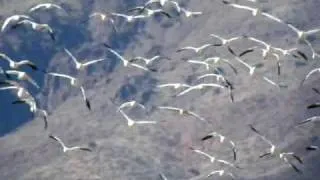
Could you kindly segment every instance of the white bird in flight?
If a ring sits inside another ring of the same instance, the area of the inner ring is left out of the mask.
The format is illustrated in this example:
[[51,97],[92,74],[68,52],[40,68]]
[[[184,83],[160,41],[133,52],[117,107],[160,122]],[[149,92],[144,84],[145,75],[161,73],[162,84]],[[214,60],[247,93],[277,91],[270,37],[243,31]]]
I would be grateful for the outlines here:
[[1,28],[1,32],[5,32],[4,31],[6,28],[10,23],[15,24],[21,20],[23,19],[27,19],[31,20],[32,18],[30,16],[24,15],[13,15],[5,19],[4,23],[3,23]]
[[[201,137],[201,141],[205,141],[209,139],[217,137],[219,138],[219,142],[222,143],[224,143],[226,139],[226,137],[219,133],[215,132],[212,132],[208,134],[202,138]],[[231,146],[233,154],[234,160],[236,160],[237,159],[236,150],[237,152],[236,147],[234,141],[228,139],[227,142],[228,140],[228,142]]]
[[33,21],[26,19],[21,21],[20,21],[16,23],[16,24],[12,26],[12,29],[14,29],[22,25],[27,25],[31,26],[32,29],[39,32],[44,32],[48,33],[51,39],[54,40],[55,40],[55,34],[52,28],[47,24],[43,24],[37,23]]
[[63,10],[65,12],[63,8],[60,6],[56,4],[50,3],[44,3],[36,5],[29,9],[29,12],[33,12],[41,9],[54,9]]
[[219,57],[215,56],[213,57],[209,57],[204,60],[204,62],[208,62],[208,63],[212,61],[213,61],[214,64],[219,64],[217,63],[222,62],[226,64],[232,69],[235,74],[237,74],[237,70],[231,62],[227,59],[226,59]]
[[75,63],[77,71],[78,70],[84,70],[87,66],[100,62],[105,60],[106,59],[101,59],[91,60],[83,63],[78,61],[76,57],[75,59],[75,57],[68,49],[64,48],[64,50],[69,56],[73,61]]
[[156,108],[167,110],[178,112],[179,115],[184,115],[193,116],[202,121],[206,121],[205,119],[196,113],[189,110],[187,110],[180,108],[169,106],[159,106]]
[[136,124],[157,124],[157,122],[155,121],[136,121],[132,119],[125,113],[121,110],[118,111],[122,114],[122,115],[127,121],[128,126],[131,127]]
[[197,85],[193,86],[192,86],[189,88],[179,93],[177,96],[181,96],[191,91],[195,90],[199,90],[203,89],[207,87],[212,87],[224,89],[225,87],[219,84],[213,83],[204,83],[200,84]]
[[150,17],[156,14],[160,14],[164,15],[169,18],[171,18],[171,15],[166,12],[162,9],[150,9],[143,6],[138,6],[134,8],[128,10],[128,12],[137,11],[141,14],[138,15],[144,15],[146,17]]
[[248,6],[241,5],[234,3],[232,3],[226,0],[223,0],[223,3],[227,5],[231,6],[235,8],[247,10],[252,12],[252,15],[255,16],[261,15],[266,17],[279,23],[285,23],[282,20],[277,17],[275,17],[275,16],[265,12],[262,12],[261,9],[257,8],[253,8]]
[[227,39],[215,34],[210,34],[209,36],[219,39],[221,42],[221,44],[215,44],[215,46],[224,46],[229,45],[231,42],[244,38],[241,36],[234,37]]
[[211,163],[218,162],[225,165],[236,168],[240,168],[239,166],[235,165],[234,164],[229,162],[225,160],[218,159],[215,157],[198,149],[196,149],[192,147],[189,148],[194,152],[197,153],[206,157],[210,160]]
[[111,24],[115,32],[117,33],[118,31],[117,27],[116,27],[114,19],[112,18],[110,13],[103,13],[99,12],[95,12],[91,14],[90,13],[89,18],[99,17],[97,18],[99,18],[103,21],[109,21]]
[[80,85],[80,83],[78,79],[69,75],[59,73],[49,72],[48,74],[52,76],[61,78],[66,79],[68,79],[70,81],[70,85],[77,88],[80,88],[82,95],[84,101],[85,101],[86,106],[90,111],[91,109],[91,105],[89,100],[87,99],[85,91],[82,85]]
[[265,59],[269,56],[271,55],[271,47],[273,47],[269,44],[263,41],[256,38],[247,36],[243,36],[244,38],[258,43],[262,45],[263,46],[265,47],[262,50],[262,57]]
[[105,44],[104,45],[108,50],[122,61],[124,66],[127,67],[129,65],[149,72],[150,71],[154,72],[157,70],[151,69],[150,69],[141,65],[134,63],[130,63],[133,61],[131,57],[131,59],[126,59],[117,52],[110,47],[109,45]]
[[49,138],[50,138],[58,142],[61,146],[64,153],[70,151],[79,150],[91,152],[92,150],[86,147],[75,146],[73,147],[67,147],[61,139],[56,136],[50,135],[49,134]]
[[13,60],[5,54],[4,53],[0,53],[0,58],[5,60],[8,61],[9,65],[9,66],[11,69],[15,69],[15,70],[20,68],[22,66],[27,66],[33,69],[34,70],[38,70],[37,66],[35,64],[28,60],[24,60],[16,61]]
[[31,78],[26,72],[14,70],[8,70],[4,72],[6,73],[4,74],[11,76],[9,75],[14,75],[16,76],[18,80],[23,81],[27,81],[37,88],[39,89],[40,88],[38,84],[37,85],[36,81]]

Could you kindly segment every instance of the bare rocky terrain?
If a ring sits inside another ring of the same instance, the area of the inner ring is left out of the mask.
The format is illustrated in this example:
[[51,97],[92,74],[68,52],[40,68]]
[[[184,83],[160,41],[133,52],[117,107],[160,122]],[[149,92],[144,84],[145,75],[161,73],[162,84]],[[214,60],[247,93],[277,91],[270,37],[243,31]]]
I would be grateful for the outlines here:
[[[216,141],[201,142],[200,139],[209,132],[217,131],[236,142],[238,157],[236,163],[244,169],[225,169],[234,173],[237,179],[264,180],[317,180],[319,176],[320,160],[319,152],[306,152],[305,147],[311,144],[320,145],[319,141],[314,141],[319,134],[319,124],[313,123],[300,127],[294,127],[297,123],[309,117],[319,115],[319,110],[306,110],[307,105],[316,102],[320,98],[311,88],[319,88],[317,75],[312,76],[301,88],[300,82],[311,69],[319,66],[319,59],[306,61],[289,57],[283,59],[281,76],[277,77],[275,61],[271,59],[263,60],[259,51],[244,57],[249,64],[261,64],[253,76],[249,76],[247,69],[235,61],[225,47],[214,47],[204,53],[229,58],[239,71],[236,76],[228,66],[220,66],[234,85],[235,103],[230,102],[228,92],[209,89],[193,92],[183,96],[175,97],[178,91],[167,89],[159,90],[155,86],[162,83],[177,82],[197,84],[196,76],[206,73],[204,68],[186,63],[185,59],[194,58],[194,54],[188,52],[180,53],[175,52],[178,48],[190,45],[199,46],[205,43],[216,42],[209,34],[214,33],[226,37],[249,35],[266,41],[278,47],[289,48],[296,46],[296,35],[286,25],[282,25],[261,17],[254,18],[250,13],[226,6],[220,0],[180,1],[183,6],[196,11],[204,11],[203,15],[193,19],[175,16],[171,19],[156,17],[129,25],[121,20],[115,21],[120,33],[114,33],[110,25],[96,20],[86,21],[90,13],[98,11],[124,12],[130,7],[143,4],[142,1],[115,0],[105,1],[69,0],[71,1],[55,1],[67,10],[68,15],[52,11],[33,14],[34,18],[43,23],[49,23],[57,32],[57,42],[53,43],[47,35],[40,35],[24,28],[2,34],[0,38],[0,50],[18,59],[31,59],[48,71],[58,72],[75,75],[82,80],[92,105],[92,111],[88,111],[83,103],[80,91],[69,86],[67,82],[36,72],[27,71],[41,83],[41,93],[30,87],[39,100],[39,105],[49,111],[49,128],[45,132],[41,117],[28,121],[31,117],[26,106],[14,106],[10,104],[15,98],[7,93],[0,92],[1,106],[0,112],[6,119],[1,119],[4,131],[15,122],[16,129],[0,137],[0,179],[13,180],[94,180],[98,179],[127,180],[142,180],[159,179],[159,172],[163,173],[171,180],[189,179],[194,180],[204,178],[210,171],[222,168],[193,152],[188,147],[196,147],[222,159],[233,161],[231,149],[225,144],[220,144]],[[303,1],[299,0],[261,0],[256,4],[242,0],[238,0],[239,3],[256,6],[302,29],[312,29],[320,26],[320,1],[314,0]],[[303,158],[304,165],[297,165],[304,172],[300,175],[278,158],[259,159],[259,155],[269,146],[248,128],[248,124],[252,124],[285,151],[293,151]],[[103,47],[101,43],[107,43],[126,57],[137,56],[152,56],[159,53],[171,58],[171,60],[161,60],[149,66],[159,71],[147,73],[137,69],[123,67],[120,61]],[[132,118],[153,120],[159,122],[154,125],[128,127],[125,120],[117,111],[117,106],[128,100],[135,100],[148,107],[145,111],[137,109],[128,112]],[[28,8],[42,1],[34,0],[23,2],[16,0],[2,0],[0,10],[1,20],[14,13],[26,13]],[[95,66],[80,74],[75,71],[73,63],[63,51],[64,46],[68,48],[78,57],[86,59],[106,57],[107,61]],[[89,146],[94,152],[77,152],[63,153],[57,143],[48,138],[49,134],[57,135],[68,144]],[[207,122],[202,122],[191,117],[177,115],[173,113],[156,109],[160,105],[176,106],[194,111],[206,118]],[[253,45],[245,40],[231,44],[237,53]],[[279,89],[262,80],[262,75],[289,86]],[[315,36],[310,39],[316,49],[320,48],[320,38]],[[312,52],[304,45],[297,46],[310,57]],[[166,10],[174,15],[172,8],[166,6]],[[212,179],[227,179],[230,177],[212,177]]]

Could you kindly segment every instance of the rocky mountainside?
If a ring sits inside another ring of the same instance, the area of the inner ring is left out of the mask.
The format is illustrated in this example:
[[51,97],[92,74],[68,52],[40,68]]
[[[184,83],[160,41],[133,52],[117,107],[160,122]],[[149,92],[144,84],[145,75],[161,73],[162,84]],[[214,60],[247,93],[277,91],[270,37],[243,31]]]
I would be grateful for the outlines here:
[[[317,86],[317,75],[312,76],[301,88],[300,82],[309,71],[318,66],[318,59],[306,61],[292,57],[284,58],[282,62],[282,74],[278,78],[276,63],[273,59],[263,60],[260,50],[245,56],[246,63],[259,65],[254,75],[250,77],[246,68],[234,60],[225,47],[214,47],[204,53],[209,55],[229,58],[239,71],[236,75],[227,65],[219,66],[234,85],[235,102],[230,102],[228,91],[211,89],[192,92],[183,96],[175,97],[179,91],[167,89],[159,90],[156,86],[161,83],[180,82],[197,85],[197,76],[204,74],[205,68],[186,63],[186,59],[197,58],[190,52],[176,53],[177,48],[188,46],[199,46],[205,43],[217,43],[215,39],[209,37],[210,32],[226,37],[247,35],[259,38],[278,47],[287,48],[296,47],[296,35],[288,27],[261,17],[254,18],[249,12],[228,7],[218,0],[186,1],[178,1],[182,6],[195,11],[204,11],[203,15],[196,18],[186,18],[177,14],[172,7],[164,7],[174,18],[156,17],[130,24],[117,19],[116,25],[120,32],[115,33],[109,24],[94,20],[87,21],[89,14],[96,11],[126,12],[128,8],[143,4],[143,1],[95,1],[73,0],[56,2],[68,11],[68,15],[52,11],[32,15],[39,21],[52,25],[57,34],[57,42],[53,43],[49,37],[21,29],[3,34],[0,43],[0,50],[16,58],[27,58],[33,60],[45,70],[75,75],[81,79],[92,104],[92,112],[86,109],[79,89],[73,88],[65,81],[29,71],[41,84],[41,92],[31,91],[38,96],[40,106],[49,110],[49,128],[45,131],[40,117],[28,122],[0,138],[0,179],[49,180],[84,180],[105,179],[120,180],[137,179],[142,180],[159,179],[159,172],[163,173],[170,179],[201,179],[213,170],[222,168],[218,165],[210,163],[207,159],[191,151],[189,147],[195,147],[225,160],[233,161],[232,151],[227,144],[221,144],[217,141],[200,142],[201,137],[215,130],[236,142],[238,159],[235,163],[243,169],[226,168],[239,179],[260,180],[264,179],[299,180],[316,180],[319,175],[318,168],[319,152],[306,152],[305,147],[313,143],[319,133],[319,127],[312,123],[302,127],[294,127],[297,123],[309,117],[319,114],[318,110],[307,110],[306,106],[317,101],[318,95],[311,90]],[[320,2],[316,0],[303,1],[297,0],[260,1],[255,4],[242,0],[238,0],[239,3],[258,7],[302,29],[310,29],[319,27],[320,19],[318,12]],[[258,158],[268,147],[247,125],[251,123],[284,151],[293,151],[303,158],[304,165],[298,165],[304,174],[298,174],[286,164],[276,158]],[[107,43],[126,57],[162,55],[169,56],[171,60],[162,59],[149,66],[158,72],[146,72],[133,68],[123,67],[122,63],[101,44]],[[145,105],[147,110],[133,109],[127,112],[132,118],[158,121],[153,125],[140,125],[128,127],[126,121],[117,110],[118,105],[129,100],[134,100]],[[31,117],[25,107],[7,106],[15,98],[1,92],[1,113],[10,120],[27,119]],[[105,57],[106,61],[91,67],[83,73],[78,73],[62,48],[67,48],[81,59],[87,59]],[[41,1],[22,2],[15,0],[1,2],[0,12],[2,19],[14,13],[25,13],[28,8]],[[57,143],[47,137],[50,133],[56,135],[71,145],[84,145],[90,147],[94,152],[73,152],[63,153]],[[160,105],[181,107],[198,113],[208,121],[204,122],[188,116],[179,116],[171,112],[155,109]],[[232,43],[233,50],[240,52],[255,44],[245,41]],[[278,88],[262,80],[263,76],[287,85],[287,88]],[[319,37],[314,36],[310,40],[317,50],[320,46]],[[299,43],[298,47],[310,57],[312,52],[304,45]],[[14,113],[21,110],[23,114]]]

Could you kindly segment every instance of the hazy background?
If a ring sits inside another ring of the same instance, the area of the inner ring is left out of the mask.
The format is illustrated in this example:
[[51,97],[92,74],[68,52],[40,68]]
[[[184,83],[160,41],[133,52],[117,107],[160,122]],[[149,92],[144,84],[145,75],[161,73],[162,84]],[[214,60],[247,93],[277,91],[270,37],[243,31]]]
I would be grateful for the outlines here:
[[[231,103],[227,92],[214,90],[196,91],[181,97],[172,97],[178,92],[165,89],[160,91],[154,87],[159,83],[178,82],[197,84],[196,77],[206,72],[204,68],[185,63],[185,59],[191,58],[195,55],[188,52],[179,54],[175,52],[179,47],[190,45],[199,46],[205,43],[217,41],[208,37],[211,32],[226,37],[242,35],[250,35],[266,41],[278,47],[289,48],[296,46],[296,34],[285,26],[260,17],[255,18],[248,12],[225,6],[220,0],[178,1],[182,6],[195,11],[203,11],[205,15],[192,19],[178,17],[171,7],[165,7],[175,18],[156,17],[128,24],[121,19],[116,19],[119,34],[113,32],[110,24],[94,19],[87,21],[89,14],[96,11],[125,12],[128,8],[143,4],[145,1],[101,1],[69,0],[67,1],[53,1],[67,10],[68,14],[54,10],[36,12],[30,15],[38,22],[50,24],[57,34],[57,42],[53,43],[47,35],[23,28],[1,34],[0,41],[0,50],[14,59],[30,59],[42,68],[51,71],[75,75],[82,79],[89,98],[92,104],[92,112],[86,109],[79,90],[71,87],[67,82],[25,69],[41,86],[40,92],[28,85],[29,89],[38,99],[41,107],[49,111],[49,130],[43,131],[43,121],[40,117],[33,119],[26,106],[10,104],[16,97],[7,92],[0,92],[0,135],[0,179],[13,179],[34,180],[38,179],[77,180],[106,179],[119,180],[137,179],[142,180],[159,179],[158,175],[161,171],[170,179],[197,179],[215,169],[220,169],[219,165],[212,164],[203,157],[190,151],[189,147],[194,146],[222,159],[232,161],[232,153],[228,146],[212,141],[201,143],[200,138],[212,131],[217,131],[234,140],[238,148],[238,159],[236,163],[245,169],[241,170],[228,169],[240,179],[288,179],[315,180],[319,178],[320,157],[318,152],[306,152],[304,147],[311,144],[318,145],[319,124],[314,123],[298,128],[293,125],[309,117],[319,114],[319,110],[307,110],[305,106],[318,101],[320,97],[312,91],[312,87],[320,88],[317,82],[317,75],[312,76],[303,87],[299,86],[301,81],[308,72],[319,65],[319,59],[307,62],[289,57],[283,59],[281,77],[276,76],[276,64],[274,60],[263,60],[258,51],[248,55],[245,60],[250,64],[264,63],[251,78],[246,68],[234,61],[224,47],[213,48],[205,52],[209,55],[230,58],[239,70],[236,76],[226,65],[220,65],[226,75],[235,85],[235,102]],[[239,3],[258,7],[302,29],[308,30],[319,27],[320,21],[319,9],[320,1],[283,0],[273,1],[261,0],[256,4],[240,0]],[[268,146],[247,127],[251,123],[285,151],[294,151],[304,159],[304,165],[298,166],[305,174],[299,175],[277,158],[258,159]],[[107,43],[126,57],[141,56],[165,55],[173,59],[156,61],[151,67],[157,69],[157,73],[146,73],[138,69],[126,68],[100,44]],[[116,110],[118,105],[129,100],[135,100],[147,106],[147,112],[135,109],[128,112],[131,117],[158,121],[157,125],[128,127],[124,118]],[[30,0],[23,2],[16,0],[1,0],[0,5],[1,20],[15,13],[24,14],[34,5],[44,1]],[[71,60],[63,50],[64,46],[81,59],[88,59],[105,57],[108,61],[92,66],[83,73],[77,73]],[[202,123],[191,117],[181,117],[170,112],[153,109],[157,105],[170,105],[193,110],[207,119],[209,123]],[[93,153],[79,152],[63,153],[58,145],[47,137],[49,133],[56,135],[71,145],[86,145],[93,149]],[[278,89],[261,80],[263,75],[275,81],[287,84],[288,88]],[[241,41],[232,45],[236,51],[240,52],[253,44]],[[316,49],[320,48],[319,37],[309,37]],[[310,57],[310,50],[303,45],[297,45]],[[7,69],[7,64],[0,60],[0,66]],[[228,179],[228,177],[212,177],[212,179]]]

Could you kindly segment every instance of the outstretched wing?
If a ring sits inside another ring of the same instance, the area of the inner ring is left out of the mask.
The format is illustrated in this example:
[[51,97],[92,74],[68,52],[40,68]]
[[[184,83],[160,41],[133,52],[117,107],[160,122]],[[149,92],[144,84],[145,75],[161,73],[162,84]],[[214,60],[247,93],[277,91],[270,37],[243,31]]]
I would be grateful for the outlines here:
[[82,65],[87,66],[95,63],[106,60],[104,59],[95,59],[97,60],[92,60],[85,63]]

